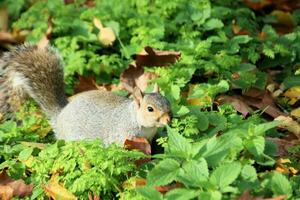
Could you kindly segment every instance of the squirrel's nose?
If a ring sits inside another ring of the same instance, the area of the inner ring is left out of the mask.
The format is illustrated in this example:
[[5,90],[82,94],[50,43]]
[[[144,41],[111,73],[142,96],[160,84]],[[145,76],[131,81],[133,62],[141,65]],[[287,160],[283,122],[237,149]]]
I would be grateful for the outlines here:
[[165,115],[164,113],[160,119],[160,123],[161,123],[165,125],[169,124],[171,120],[171,116],[167,113],[165,113]]

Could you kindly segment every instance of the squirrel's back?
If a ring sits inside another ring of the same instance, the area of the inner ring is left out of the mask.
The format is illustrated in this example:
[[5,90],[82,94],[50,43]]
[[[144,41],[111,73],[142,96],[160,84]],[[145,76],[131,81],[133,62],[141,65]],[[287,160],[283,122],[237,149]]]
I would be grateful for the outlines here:
[[63,107],[68,103],[64,93],[64,80],[62,60],[56,50],[51,47],[40,48],[35,45],[24,44],[19,46],[13,50],[4,54],[0,60],[0,70],[5,82],[3,86],[7,91],[8,97],[11,97],[14,92],[18,91],[19,95],[24,91],[36,101],[46,113],[50,119],[54,119],[59,114]]
[[[56,133],[56,137],[60,139],[71,140],[76,140],[92,138],[98,138],[103,140],[105,144],[109,144],[113,142],[121,143],[132,136],[136,136],[143,133],[142,127],[140,127],[137,121],[136,110],[136,106],[133,100],[128,98],[117,95],[111,92],[106,92],[97,90],[93,90],[77,94],[62,111],[57,118],[56,127],[54,127]],[[150,138],[152,138],[155,129],[152,130]]]

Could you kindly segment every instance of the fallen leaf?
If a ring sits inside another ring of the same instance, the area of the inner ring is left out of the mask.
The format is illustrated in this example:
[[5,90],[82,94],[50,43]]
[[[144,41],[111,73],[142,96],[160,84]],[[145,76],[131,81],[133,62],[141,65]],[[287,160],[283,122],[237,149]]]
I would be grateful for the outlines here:
[[108,46],[112,45],[115,40],[116,40],[116,36],[112,28],[110,27],[105,27],[103,26],[101,21],[98,18],[94,17],[93,22],[96,28],[98,28],[100,31],[98,35],[98,39],[103,45]]
[[57,179],[57,175],[53,175],[50,180],[48,184],[45,186],[43,186],[44,192],[51,198],[55,200],[75,200],[78,198],[75,196],[69,191],[60,184]]
[[53,29],[53,24],[52,19],[53,18],[49,17],[48,22],[48,28],[45,35],[41,38],[37,45],[40,49],[41,47],[41,49],[46,47],[49,43],[49,41],[51,38],[52,33]]
[[294,105],[299,99],[300,101],[300,86],[296,86],[291,88],[290,88],[285,92],[284,92],[283,96],[287,97],[288,99],[289,97],[289,102],[287,102],[291,105]]
[[245,94],[243,95],[247,97],[242,97],[242,100],[247,104],[250,106],[257,108],[264,111],[264,113],[265,113],[274,118],[275,118],[282,115],[283,116],[287,116],[287,114],[283,113],[276,105],[273,97],[271,93],[267,91],[261,91],[252,89],[250,93],[250,91],[245,93]]
[[286,173],[292,175],[294,175],[298,173],[298,169],[297,171],[294,167],[287,166],[287,165],[292,162],[288,159],[279,158],[276,162],[276,166],[275,170],[281,173]]
[[0,32],[0,43],[10,43],[14,44],[17,43],[17,42],[11,33],[7,32],[2,32],[4,31]]
[[147,88],[148,84],[149,81],[154,79],[158,77],[159,76],[154,73],[148,72],[144,72],[144,71],[143,67],[134,65],[135,64],[130,64],[128,68],[121,73],[120,81],[123,87],[128,91],[132,93],[134,88],[137,87],[139,87],[143,92]]
[[292,110],[290,114],[295,117],[300,118],[300,107],[297,108],[293,110]]
[[101,198],[99,196],[95,195],[93,195],[89,193],[88,198],[89,196],[89,200],[101,200]]
[[163,186],[155,186],[155,189],[161,193],[164,194],[171,190],[176,188],[180,188],[183,187],[183,184],[179,183],[174,183],[169,185]]
[[23,197],[31,195],[33,187],[33,185],[32,184],[28,185],[26,185],[24,181],[22,179],[14,180],[9,177],[6,172],[7,171],[2,171],[0,174],[0,197],[2,198],[11,196],[11,192],[14,197]]
[[6,186],[0,185],[0,199],[3,200],[9,200],[13,198],[13,190],[10,186]]
[[164,51],[156,50],[149,46],[146,46],[142,52],[134,56],[136,65],[139,66],[167,66],[174,63],[179,60],[180,56],[181,58],[181,54],[180,52],[172,51]]
[[42,150],[46,148],[48,145],[44,143],[29,142],[21,141],[23,142],[19,142],[22,144],[28,147],[32,147],[37,148]]
[[262,0],[258,1],[248,0],[244,0],[244,3],[249,7],[255,10],[258,10],[264,8],[264,7],[269,5],[271,4],[271,0]]
[[85,76],[79,76],[79,83],[75,85],[74,89],[75,93],[79,93],[84,91],[93,90],[97,89],[96,78],[93,76],[83,77]]
[[275,16],[277,19],[277,24],[278,24],[289,27],[293,27],[294,25],[293,17],[292,16],[289,12],[285,12],[280,10],[275,10],[271,12],[270,15]]
[[131,189],[135,188],[139,186],[142,186],[146,185],[146,180],[143,178],[139,178],[133,177],[135,178],[131,178],[127,180],[124,183],[123,181],[122,187],[125,189]]
[[[277,147],[277,151],[276,156],[281,157],[283,157],[289,155],[289,153],[288,149],[299,144],[299,140],[298,139],[290,141],[285,139],[275,138],[267,137],[266,140],[270,141],[276,144],[278,148]],[[296,157],[300,157],[300,152],[299,155]]]
[[134,137],[133,139],[129,140],[125,140],[124,144],[126,149],[130,150],[135,149],[139,150],[145,154],[147,155],[151,155],[151,146],[147,139],[146,139],[142,137]]
[[[134,137],[133,139],[129,140],[125,140],[124,145],[125,149],[130,150],[131,150],[135,149],[140,151],[147,155],[151,155],[151,146],[147,139],[146,139],[142,137]],[[142,158],[135,161],[135,163],[137,166],[141,166],[141,165],[150,161],[152,159],[148,157],[145,158]]]
[[223,96],[219,96],[217,100],[219,102],[222,104],[227,103],[231,104],[233,107],[245,117],[250,113],[254,111],[243,101],[243,99],[238,96],[234,96],[222,95]]
[[294,121],[291,117],[283,116],[278,116],[278,117],[274,119],[277,120],[282,121],[282,123],[279,127],[287,130],[292,133],[298,138],[300,138],[300,124],[296,121]]
[[243,192],[241,196],[236,199],[237,200],[284,200],[284,199],[288,197],[285,195],[280,195],[276,197],[271,198],[255,197],[252,196],[249,191],[244,191],[246,192]]

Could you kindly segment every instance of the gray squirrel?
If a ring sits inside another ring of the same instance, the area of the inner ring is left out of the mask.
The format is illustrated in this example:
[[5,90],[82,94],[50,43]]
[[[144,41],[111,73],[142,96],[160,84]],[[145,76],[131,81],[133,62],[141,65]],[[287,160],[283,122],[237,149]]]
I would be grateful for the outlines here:
[[171,110],[169,101],[157,91],[150,93],[142,93],[139,88],[134,88],[132,93],[133,99],[120,96],[110,92],[95,90],[84,92],[74,96],[69,103],[66,97],[64,90],[64,79],[62,59],[56,49],[49,46],[42,48],[35,45],[25,44],[17,47],[9,52],[5,53],[0,59],[0,74],[5,81],[3,84],[7,91],[7,101],[9,101],[9,93],[13,91],[22,96],[25,92],[37,102],[49,118],[57,139],[63,139],[68,141],[99,138],[107,145],[114,143],[123,144],[126,139],[130,139],[134,137],[143,137],[151,141],[155,134],[158,127],[166,126],[170,121]]

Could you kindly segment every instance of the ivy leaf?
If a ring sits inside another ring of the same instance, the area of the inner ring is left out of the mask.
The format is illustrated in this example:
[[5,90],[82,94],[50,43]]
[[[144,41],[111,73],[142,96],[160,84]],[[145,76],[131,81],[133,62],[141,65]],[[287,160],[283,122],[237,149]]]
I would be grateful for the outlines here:
[[165,185],[170,183],[174,180],[175,180],[179,172],[180,166],[180,165],[176,160],[172,159],[166,159],[161,161],[154,167],[155,168],[151,171],[150,171],[147,177],[147,180],[148,184],[152,186],[153,185],[157,186],[161,185]]
[[233,162],[235,163],[230,163],[223,165],[222,165],[215,169],[211,175],[210,180],[210,181],[212,184],[217,186],[222,190],[226,188],[228,186],[234,181],[235,181],[240,173],[241,169],[241,164],[237,162]]

